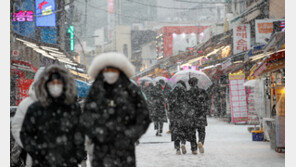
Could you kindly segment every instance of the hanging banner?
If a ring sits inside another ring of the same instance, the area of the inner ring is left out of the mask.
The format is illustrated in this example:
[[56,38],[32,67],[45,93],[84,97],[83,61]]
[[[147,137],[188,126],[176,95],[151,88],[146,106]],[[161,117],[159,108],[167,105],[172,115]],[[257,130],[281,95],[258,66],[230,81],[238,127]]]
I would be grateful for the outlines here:
[[229,74],[229,87],[231,110],[231,119],[233,123],[247,123],[248,119],[248,114],[246,96],[246,92],[244,84],[245,80],[245,76],[244,73],[239,73],[241,74]]
[[234,27],[233,30],[233,53],[235,54],[243,52],[248,50],[251,49],[250,36],[250,25],[246,24],[242,24],[244,25],[239,25]]

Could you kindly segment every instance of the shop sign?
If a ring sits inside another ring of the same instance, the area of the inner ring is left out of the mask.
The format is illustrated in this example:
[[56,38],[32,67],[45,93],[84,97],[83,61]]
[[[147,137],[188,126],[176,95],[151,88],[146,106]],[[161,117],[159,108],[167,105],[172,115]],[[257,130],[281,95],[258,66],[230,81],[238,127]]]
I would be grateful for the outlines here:
[[36,26],[47,27],[55,27],[56,25],[56,16],[55,11],[56,13],[55,6],[55,0],[37,0],[35,1],[36,15]]
[[258,19],[256,20],[255,21],[255,31],[256,43],[266,44],[269,41],[266,41],[266,39],[270,39],[271,36],[274,31],[274,22],[276,22],[279,20],[269,19]]
[[244,73],[240,73],[236,74],[229,74],[229,91],[230,95],[231,113],[231,119],[233,123],[247,123],[248,119],[248,108],[246,98],[246,92],[244,84],[245,82],[245,77]]
[[33,11],[26,11],[20,10],[22,11],[18,11],[14,13],[13,14],[13,22],[32,22],[33,20]]
[[249,50],[251,46],[250,41],[250,25],[246,24],[242,24],[242,25],[235,26],[233,30],[233,53],[236,54]]
[[67,31],[70,35],[70,50],[73,51],[74,51],[74,26],[70,25]]

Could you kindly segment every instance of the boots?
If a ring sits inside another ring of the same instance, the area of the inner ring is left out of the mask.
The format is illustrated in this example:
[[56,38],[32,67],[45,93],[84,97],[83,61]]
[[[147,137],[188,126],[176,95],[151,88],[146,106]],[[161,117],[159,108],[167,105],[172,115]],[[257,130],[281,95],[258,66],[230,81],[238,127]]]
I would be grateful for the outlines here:
[[182,153],[185,154],[186,154],[186,148],[184,144],[182,144],[181,149],[182,149]]
[[181,153],[180,149],[177,149],[176,152],[177,155],[181,155]]
[[198,142],[198,148],[200,153],[204,153],[204,148],[202,143],[200,142]]
[[195,151],[191,151],[193,152],[191,153],[195,155],[198,154],[197,150],[193,150]]

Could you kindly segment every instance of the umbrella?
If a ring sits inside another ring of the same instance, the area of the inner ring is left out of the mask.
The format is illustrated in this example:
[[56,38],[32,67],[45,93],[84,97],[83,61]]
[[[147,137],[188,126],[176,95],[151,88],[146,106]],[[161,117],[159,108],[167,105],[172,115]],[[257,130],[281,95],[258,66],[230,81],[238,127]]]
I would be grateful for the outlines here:
[[167,78],[162,76],[159,76],[153,79],[156,83],[157,82],[162,79],[163,80],[166,82],[169,80]]
[[249,87],[255,87],[256,83],[256,80],[250,80],[246,82],[245,81],[244,86]]
[[80,97],[84,97],[82,98],[86,97],[91,86],[91,84],[78,80],[75,80],[76,84],[77,92],[77,96]]
[[174,75],[169,81],[169,83],[173,86],[179,81],[181,80],[185,82],[188,89],[189,89],[190,85],[189,87],[188,80],[191,78],[195,77],[199,80],[198,85],[199,88],[206,90],[212,85],[212,82],[206,74],[200,71],[192,70],[183,70],[185,71],[180,71],[175,74]]
[[145,84],[152,83],[154,84],[153,79],[149,77],[142,77],[144,78],[140,78],[139,81],[141,83],[143,83],[144,81]]

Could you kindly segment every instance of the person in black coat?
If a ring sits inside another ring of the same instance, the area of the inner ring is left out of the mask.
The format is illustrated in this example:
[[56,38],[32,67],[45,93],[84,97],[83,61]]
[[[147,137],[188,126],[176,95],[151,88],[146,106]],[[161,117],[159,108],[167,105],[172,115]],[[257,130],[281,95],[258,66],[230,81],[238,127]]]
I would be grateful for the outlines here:
[[189,110],[188,95],[186,89],[186,84],[182,81],[178,81],[177,85],[176,86],[171,92],[168,99],[170,106],[168,111],[168,115],[171,123],[171,140],[174,141],[174,145],[176,150],[177,150],[176,154],[181,154],[180,149],[180,141],[182,144],[182,153],[186,155],[186,150],[185,145],[188,140],[191,144],[191,150],[193,154],[197,154],[196,132],[196,130],[194,126],[194,111]]
[[92,62],[88,72],[90,77],[95,80],[94,81],[87,97],[85,105],[85,109],[81,118],[87,136],[94,145],[93,154],[93,159],[91,163],[93,167],[110,166],[115,167],[120,166],[125,167],[127,166],[132,167],[136,165],[135,154],[135,143],[146,131],[150,123],[149,114],[145,100],[139,88],[127,78],[134,75],[134,67],[123,54],[110,52],[97,56]]
[[[164,103],[165,107],[166,112],[167,111],[169,107],[168,98],[170,93],[172,89],[171,86],[162,79],[160,79],[159,82],[162,87],[164,97],[165,105]],[[169,130],[171,126],[169,124]],[[169,133],[170,133],[170,131],[166,132]]]
[[163,126],[164,122],[167,122],[167,120],[165,108],[165,100],[163,90],[161,85],[158,81],[154,87],[154,91],[151,91],[151,94],[153,107],[152,109],[153,117],[152,121],[154,122],[154,128],[157,132],[156,131],[156,136],[161,136],[163,130]]
[[20,134],[21,141],[23,144],[23,148],[29,153],[33,161],[32,167],[57,167],[59,166],[72,167],[78,166],[86,156],[86,152],[84,150],[84,137],[82,129],[79,122],[81,111],[79,104],[76,103],[76,88],[74,80],[69,72],[64,68],[58,65],[51,65],[45,69],[36,83],[35,90],[37,101],[30,105],[26,114]]
[[188,100],[190,104],[190,108],[195,111],[196,111],[194,118],[195,119],[194,122],[196,128],[197,128],[199,140],[198,141],[198,146],[200,153],[204,153],[204,146],[203,148],[206,133],[205,128],[206,125],[207,127],[207,120],[206,116],[209,112],[210,110],[209,97],[208,93],[204,90],[199,88],[198,85],[198,79],[194,77],[192,78],[190,78],[188,82],[191,88],[190,89],[188,92],[190,97]]

